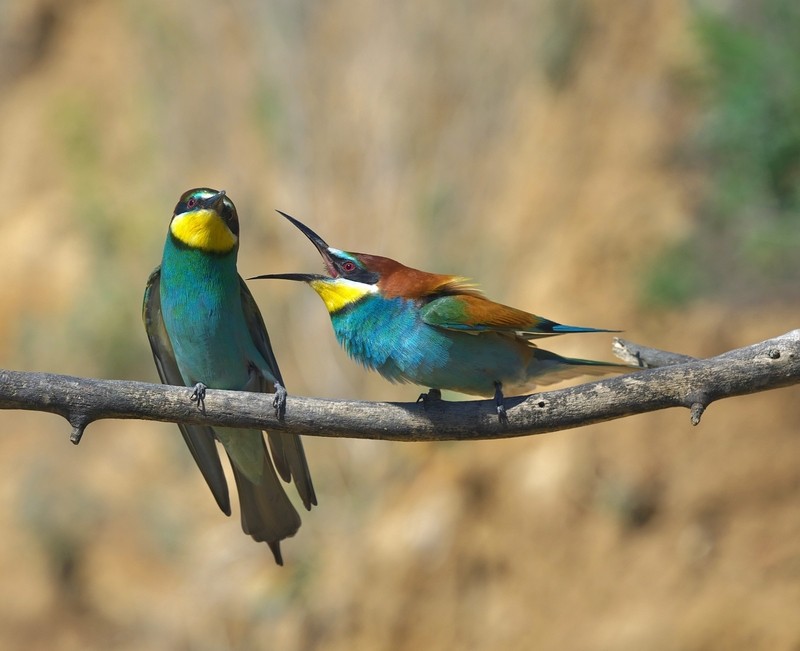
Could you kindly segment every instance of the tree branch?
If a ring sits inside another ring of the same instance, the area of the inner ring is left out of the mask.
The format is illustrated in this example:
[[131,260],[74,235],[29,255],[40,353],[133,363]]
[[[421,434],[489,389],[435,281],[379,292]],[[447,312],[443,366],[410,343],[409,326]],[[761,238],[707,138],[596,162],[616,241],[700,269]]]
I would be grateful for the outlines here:
[[191,388],[126,381],[88,379],[61,375],[0,370],[0,408],[50,412],[63,416],[73,427],[72,439],[76,444],[88,424],[102,418],[151,420],[289,431],[302,435],[408,441],[474,440],[513,437],[556,431],[671,407],[685,407],[691,410],[691,422],[697,425],[704,410],[716,400],[800,383],[800,330],[708,359],[687,358],[617,340],[614,350],[631,356],[644,366],[672,365],[638,371],[618,377],[524,397],[506,398],[509,423],[499,423],[493,400],[463,402],[393,403],[329,400],[289,396],[284,421],[275,417],[270,395],[208,389],[204,413],[190,400]]

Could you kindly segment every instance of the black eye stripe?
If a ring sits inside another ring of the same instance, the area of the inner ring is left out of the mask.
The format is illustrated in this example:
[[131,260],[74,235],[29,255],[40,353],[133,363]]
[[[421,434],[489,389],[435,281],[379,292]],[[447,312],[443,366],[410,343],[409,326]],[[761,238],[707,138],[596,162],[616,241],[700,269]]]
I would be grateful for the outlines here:
[[356,269],[355,271],[344,273],[344,277],[350,280],[366,284],[376,284],[380,278],[379,274],[362,269]]

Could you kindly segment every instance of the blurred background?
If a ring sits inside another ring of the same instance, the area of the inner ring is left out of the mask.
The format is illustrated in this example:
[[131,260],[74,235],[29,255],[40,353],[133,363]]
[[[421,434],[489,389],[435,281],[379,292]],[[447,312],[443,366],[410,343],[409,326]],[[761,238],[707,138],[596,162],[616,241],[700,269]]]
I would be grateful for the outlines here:
[[[705,357],[787,332],[800,325],[800,5],[790,0],[739,2],[540,0],[495,3],[253,0],[1,0],[0,5],[0,194],[3,198],[0,303],[0,367],[157,382],[139,311],[144,283],[159,259],[172,209],[183,190],[202,185],[226,189],[238,207],[242,228],[241,274],[320,270],[318,253],[274,208],[294,214],[339,248],[384,254],[423,269],[475,277],[492,298],[566,323],[622,328],[634,342]],[[284,548],[285,568],[219,512],[174,425],[107,421],[91,425],[79,448],[69,444],[67,422],[45,413],[0,412],[0,649],[261,649],[311,650],[502,649],[674,650],[800,649],[800,405],[795,387],[714,404],[694,429],[685,410],[672,410],[541,437],[485,443],[415,444],[306,439],[306,447],[320,503]],[[253,282],[290,394],[374,400],[414,400],[419,388],[392,385],[350,362],[335,342],[324,306],[301,284]],[[548,342],[559,353],[611,360],[609,335]]]

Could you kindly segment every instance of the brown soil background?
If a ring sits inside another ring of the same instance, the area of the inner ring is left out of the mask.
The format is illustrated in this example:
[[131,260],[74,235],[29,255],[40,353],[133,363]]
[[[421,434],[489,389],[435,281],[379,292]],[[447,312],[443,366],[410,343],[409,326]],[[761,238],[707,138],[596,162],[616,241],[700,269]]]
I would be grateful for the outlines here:
[[[4,253],[0,258],[0,365],[19,369],[156,380],[139,315],[144,281],[159,260],[170,212],[181,191],[200,184],[226,188],[237,204],[242,222],[241,274],[318,270],[317,253],[273,209],[290,211],[341,248],[382,253],[418,267],[476,277],[491,297],[569,323],[623,328],[631,340],[704,357],[797,328],[796,305],[732,305],[710,299],[671,312],[646,310],[637,299],[647,263],[690,228],[704,176],[681,165],[674,152],[692,138],[699,110],[681,86],[699,60],[684,3],[672,0],[642,2],[394,3],[366,0],[313,3],[233,1],[20,0],[0,4],[0,188]],[[800,650],[800,412],[795,388],[715,404],[694,429],[685,411],[673,410],[526,440],[471,444],[405,444],[312,440],[305,442],[321,503],[287,543],[283,569],[217,510],[174,426],[134,422],[94,423],[79,448],[69,444],[67,423],[46,414],[0,413],[0,649],[380,649]],[[291,394],[410,401],[419,389],[388,384],[358,368],[337,348],[320,300],[303,286],[253,283]],[[610,358],[608,336],[554,341],[558,353]]]

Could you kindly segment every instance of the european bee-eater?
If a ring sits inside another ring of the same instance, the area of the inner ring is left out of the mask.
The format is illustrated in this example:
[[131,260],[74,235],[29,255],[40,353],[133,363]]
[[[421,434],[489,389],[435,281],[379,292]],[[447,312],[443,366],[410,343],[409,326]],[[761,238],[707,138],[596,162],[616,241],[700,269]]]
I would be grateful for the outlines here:
[[517,395],[531,392],[534,387],[582,375],[600,375],[632,369],[624,365],[561,356],[536,347],[531,340],[566,333],[614,332],[610,330],[564,325],[487,299],[475,286],[463,277],[430,273],[411,268],[387,257],[343,251],[330,246],[316,233],[293,217],[280,212],[308,237],[322,256],[328,275],[291,273],[262,275],[254,277],[305,281],[318,293],[328,310],[337,339],[351,357],[393,382],[411,382],[434,390],[427,396],[438,397],[442,389],[480,396],[494,396],[499,418],[505,421],[504,394]]
[[[255,301],[237,271],[239,224],[236,208],[225,192],[200,187],[183,193],[170,221],[161,265],[150,275],[144,295],[143,318],[159,374],[165,384],[195,387],[191,397],[201,408],[206,388],[275,393],[275,410],[281,413],[285,406],[286,392],[263,320]],[[231,511],[228,489],[215,442],[219,439],[230,460],[239,495],[242,529],[257,541],[267,542],[278,564],[283,564],[279,541],[295,534],[302,522],[281,484],[275,471],[288,483],[292,478],[307,510],[317,502],[300,437],[284,433],[269,433],[271,461],[261,431],[180,424],[182,435],[222,511],[229,516]]]

